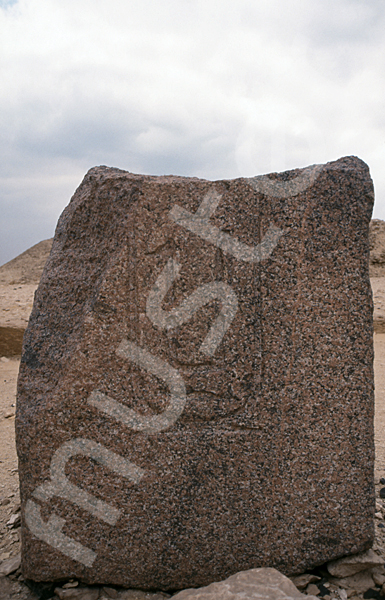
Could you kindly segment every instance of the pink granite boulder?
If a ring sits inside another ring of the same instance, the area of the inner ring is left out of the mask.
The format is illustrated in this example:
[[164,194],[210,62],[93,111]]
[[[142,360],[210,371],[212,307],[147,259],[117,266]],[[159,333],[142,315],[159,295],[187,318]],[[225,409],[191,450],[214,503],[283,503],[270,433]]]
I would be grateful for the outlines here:
[[269,566],[291,575],[329,560],[368,549],[373,541],[374,492],[372,303],[369,276],[368,231],[373,202],[373,187],[367,165],[353,156],[326,164],[265,176],[211,182],[195,178],[143,176],[107,167],[91,168],[59,220],[51,252],[38,289],[24,342],[18,389],[17,435],[22,503],[22,570],[27,579],[57,581],[72,578],[88,583],[113,584],[142,589],[174,590],[205,585],[246,569]]

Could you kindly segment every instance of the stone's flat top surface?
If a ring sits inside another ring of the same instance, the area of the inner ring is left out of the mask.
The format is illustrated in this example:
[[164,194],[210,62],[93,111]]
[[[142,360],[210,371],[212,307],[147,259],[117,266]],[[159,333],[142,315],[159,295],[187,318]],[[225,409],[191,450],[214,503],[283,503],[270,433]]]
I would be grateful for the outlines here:
[[187,589],[172,597],[176,600],[255,600],[299,600],[303,598],[307,600],[315,600],[316,596],[302,594],[290,580],[275,569],[271,568],[262,568],[258,569],[252,569],[235,574],[224,581],[213,583],[206,587],[198,589]]
[[141,176],[103,167],[90,170],[59,221],[51,253],[40,282],[25,340],[18,387],[17,436],[21,486],[24,546],[22,559],[25,576],[37,580],[76,578],[88,583],[102,582],[144,589],[180,589],[218,581],[240,570],[270,565],[290,574],[369,547],[373,539],[374,490],[373,481],[373,434],[372,307],[368,267],[368,231],[374,193],[367,165],[350,157],[325,165],[257,178],[210,182],[193,178]]

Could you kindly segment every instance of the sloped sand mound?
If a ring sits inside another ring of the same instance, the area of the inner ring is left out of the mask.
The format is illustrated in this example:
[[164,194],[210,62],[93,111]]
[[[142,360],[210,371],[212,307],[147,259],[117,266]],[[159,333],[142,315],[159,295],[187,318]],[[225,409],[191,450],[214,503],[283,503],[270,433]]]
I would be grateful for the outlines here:
[[0,267],[0,285],[8,284],[9,285],[23,285],[27,284],[38,285],[46,261],[49,255],[52,246],[53,238],[40,242],[5,264]]
[[28,322],[29,316],[32,309],[34,294],[38,285],[46,261],[49,255],[52,244],[52,239],[48,239],[35,245],[12,260],[0,267],[0,356],[12,357],[21,355],[23,334]]

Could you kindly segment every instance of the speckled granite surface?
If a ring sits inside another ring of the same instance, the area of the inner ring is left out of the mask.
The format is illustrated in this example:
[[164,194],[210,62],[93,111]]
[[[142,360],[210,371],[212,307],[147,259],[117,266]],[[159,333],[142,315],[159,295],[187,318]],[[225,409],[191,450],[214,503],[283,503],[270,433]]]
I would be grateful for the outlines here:
[[369,548],[373,539],[374,485],[372,334],[372,306],[368,267],[368,230],[373,202],[373,188],[367,165],[353,156],[335,162],[268,176],[211,182],[194,178],[142,176],[100,166],[88,173],[58,222],[53,248],[38,289],[24,344],[18,389],[17,432],[23,519],[23,568],[25,577],[37,580],[58,580],[73,577],[89,583],[110,583],[145,589],[178,589],[205,585],[246,569],[270,565],[289,575],[342,555]]

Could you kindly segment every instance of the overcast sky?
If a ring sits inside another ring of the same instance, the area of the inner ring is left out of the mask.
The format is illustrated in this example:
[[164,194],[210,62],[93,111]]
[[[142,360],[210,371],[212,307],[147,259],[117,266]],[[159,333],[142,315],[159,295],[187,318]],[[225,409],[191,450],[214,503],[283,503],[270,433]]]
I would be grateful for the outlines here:
[[214,179],[256,175],[330,161],[345,155],[357,155],[369,164],[376,188],[375,218],[385,218],[385,0],[0,0],[0,265],[41,240],[52,237],[58,217],[89,168],[102,164],[138,173],[186,175]]

